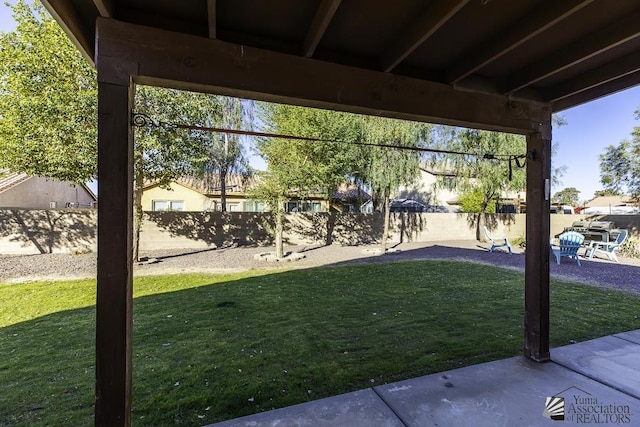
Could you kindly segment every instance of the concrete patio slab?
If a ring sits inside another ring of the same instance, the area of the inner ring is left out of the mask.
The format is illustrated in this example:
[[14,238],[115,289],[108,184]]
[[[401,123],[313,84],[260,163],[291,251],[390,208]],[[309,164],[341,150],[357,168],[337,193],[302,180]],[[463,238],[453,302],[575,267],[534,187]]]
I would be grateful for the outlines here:
[[[608,336],[554,349],[551,354],[552,360],[559,364],[635,397],[640,399],[640,345],[624,339],[613,336]],[[636,334],[631,332],[630,337]]]
[[371,388],[360,391],[344,394],[284,408],[219,423],[212,426],[219,427],[271,427],[275,426],[284,427],[323,426],[340,427],[344,426],[355,427],[366,427],[379,426],[390,427],[403,426],[402,422],[397,418],[391,410],[377,395]]
[[640,330],[636,330],[634,331],[630,331],[617,334],[615,334],[612,336],[619,338],[638,344],[640,344]]
[[487,363],[376,387],[376,391],[403,421],[408,426],[558,426],[557,421],[543,416],[547,398],[556,396],[565,398],[565,421],[561,425],[579,425],[583,419],[574,402],[593,397],[604,404],[626,405],[635,414],[640,410],[640,401],[567,369],[554,363],[539,364],[523,357],[508,359]]
[[588,424],[617,425],[640,425],[640,344],[636,344],[640,337],[640,330],[636,330],[550,350],[553,362],[537,363],[520,356],[411,379],[223,422],[211,426],[219,427],[314,426],[348,427],[407,426],[415,427],[436,426],[568,426]]

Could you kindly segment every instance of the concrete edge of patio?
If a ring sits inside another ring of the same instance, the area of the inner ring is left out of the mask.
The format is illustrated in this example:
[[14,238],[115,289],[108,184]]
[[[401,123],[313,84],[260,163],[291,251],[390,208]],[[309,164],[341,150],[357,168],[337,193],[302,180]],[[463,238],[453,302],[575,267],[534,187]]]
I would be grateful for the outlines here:
[[564,417],[565,425],[576,425],[586,423],[631,424],[640,422],[640,329],[552,349],[550,363],[537,363],[521,356],[470,366],[366,389],[214,424],[209,427],[324,426],[465,426],[524,425],[535,426],[558,425],[550,417]]

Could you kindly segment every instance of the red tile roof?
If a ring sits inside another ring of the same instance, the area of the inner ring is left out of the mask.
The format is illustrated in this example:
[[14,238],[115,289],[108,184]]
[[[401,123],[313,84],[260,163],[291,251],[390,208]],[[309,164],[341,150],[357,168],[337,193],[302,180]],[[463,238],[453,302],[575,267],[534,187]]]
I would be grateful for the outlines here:
[[17,173],[11,172],[5,169],[0,169],[0,193],[4,192],[29,179],[31,177],[24,173]]

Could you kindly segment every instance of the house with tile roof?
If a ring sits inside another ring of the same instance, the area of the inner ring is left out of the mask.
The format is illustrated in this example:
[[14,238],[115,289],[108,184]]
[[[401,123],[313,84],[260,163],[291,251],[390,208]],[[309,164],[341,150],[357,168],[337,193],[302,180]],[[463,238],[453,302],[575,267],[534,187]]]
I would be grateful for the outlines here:
[[2,169],[0,173],[0,208],[29,209],[74,208],[93,208],[97,201],[97,197],[90,188],[83,184],[64,181],[57,181],[51,178],[44,177],[30,176],[24,173],[17,173]]
[[586,203],[581,213],[589,215],[594,215],[598,214],[602,215],[621,214],[636,214],[640,213],[640,209],[631,196],[627,195],[618,195],[614,196],[599,196]]
[[[221,211],[221,186],[217,175],[213,174],[203,178],[189,177],[185,176],[166,185],[161,185],[157,183],[149,183],[143,187],[142,206],[144,211]],[[264,211],[264,206],[248,199],[247,194],[249,189],[257,184],[258,177],[238,174],[229,174],[226,178],[226,210],[230,212],[237,211]]]
[[[221,211],[221,187],[218,175],[212,174],[202,178],[194,177],[183,177],[164,186],[156,183],[150,183],[144,186],[142,198],[143,211]],[[365,192],[357,192],[354,186],[345,184],[338,189],[330,200],[326,195],[318,193],[312,193],[303,198],[293,197],[287,202],[286,212],[326,212],[332,210],[342,211],[361,197],[366,200],[370,196]],[[226,178],[226,212],[262,212],[268,209],[264,201],[251,199],[249,195],[250,190],[260,183],[260,175],[255,175],[228,174]]]
[[[216,173],[201,178],[195,177],[183,177],[164,186],[156,183],[150,183],[144,186],[142,198],[143,211],[221,211],[221,187],[219,177]],[[312,193],[303,198],[293,197],[287,202],[286,212],[326,212],[330,211],[351,212],[357,212],[360,205],[371,198],[368,193],[355,185],[344,182],[334,193],[331,198],[321,193]],[[249,196],[250,190],[261,182],[260,175],[229,174],[226,178],[226,212],[262,212],[268,210],[266,203],[260,200],[254,200]]]

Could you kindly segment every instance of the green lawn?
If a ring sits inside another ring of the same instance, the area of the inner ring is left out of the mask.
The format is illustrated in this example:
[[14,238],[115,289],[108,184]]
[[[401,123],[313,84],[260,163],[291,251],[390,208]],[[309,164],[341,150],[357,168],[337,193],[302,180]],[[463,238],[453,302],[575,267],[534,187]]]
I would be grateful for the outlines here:
[[[519,354],[523,343],[523,273],[489,266],[447,261],[423,261],[270,272],[248,272],[241,274],[146,277],[135,280],[133,422],[135,426],[201,425],[393,381]],[[93,425],[95,282],[91,281],[0,285],[0,426]],[[640,296],[562,282],[552,282],[552,347],[640,327],[638,311]]]

